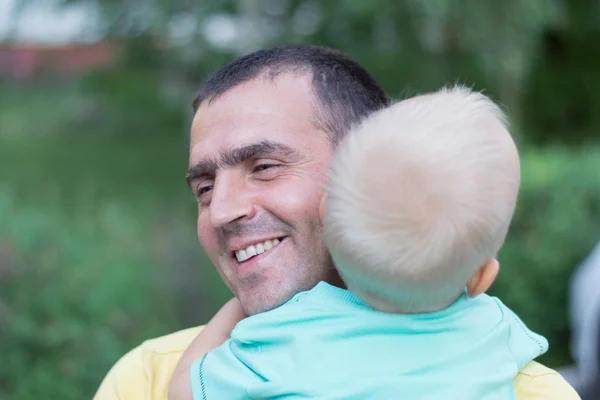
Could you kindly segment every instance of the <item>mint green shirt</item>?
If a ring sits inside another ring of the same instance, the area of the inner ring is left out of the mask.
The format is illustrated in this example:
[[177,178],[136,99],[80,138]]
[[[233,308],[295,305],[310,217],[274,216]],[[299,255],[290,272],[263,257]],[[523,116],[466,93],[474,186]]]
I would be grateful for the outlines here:
[[464,295],[444,310],[426,314],[390,314],[374,310],[351,292],[321,282],[314,289],[297,294],[289,301],[276,309],[244,319],[234,329],[229,340],[194,363],[190,371],[194,399],[304,399],[308,398],[331,399],[401,399],[438,400],[442,399],[479,400],[516,399],[512,382],[518,371],[532,360],[548,350],[547,340],[529,330],[521,320],[497,298],[481,295],[473,299]]

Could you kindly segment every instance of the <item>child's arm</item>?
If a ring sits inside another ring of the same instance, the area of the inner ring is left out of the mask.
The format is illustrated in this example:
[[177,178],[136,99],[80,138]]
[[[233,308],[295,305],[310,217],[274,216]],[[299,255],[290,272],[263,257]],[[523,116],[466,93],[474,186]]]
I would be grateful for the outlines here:
[[195,360],[201,358],[211,350],[219,346],[229,339],[232,330],[239,321],[247,317],[236,297],[226,303],[209,322],[202,330],[183,354],[176,367],[170,382],[168,397],[171,400],[177,400],[192,399],[192,393],[190,379],[190,368]]

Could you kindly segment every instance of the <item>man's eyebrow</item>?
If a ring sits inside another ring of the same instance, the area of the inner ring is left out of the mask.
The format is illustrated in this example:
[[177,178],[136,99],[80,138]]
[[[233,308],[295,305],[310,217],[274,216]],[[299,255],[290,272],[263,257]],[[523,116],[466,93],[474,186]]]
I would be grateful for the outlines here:
[[188,169],[186,176],[188,187],[193,180],[205,177],[214,177],[218,169],[231,167],[242,163],[251,158],[270,157],[285,157],[287,161],[294,162],[300,160],[302,157],[300,153],[285,144],[268,140],[264,140],[259,142],[250,144],[235,148],[225,150],[221,152],[219,161],[209,158],[201,160],[197,163]]
[[300,154],[290,147],[282,143],[266,140],[259,142],[223,151],[220,155],[219,167],[224,168],[235,166],[251,158],[268,157],[284,157],[292,161],[296,161],[300,158]]
[[218,164],[216,160],[212,159],[204,159],[192,166],[187,170],[186,177],[187,184],[191,187],[191,182],[194,180],[215,175],[218,168]]

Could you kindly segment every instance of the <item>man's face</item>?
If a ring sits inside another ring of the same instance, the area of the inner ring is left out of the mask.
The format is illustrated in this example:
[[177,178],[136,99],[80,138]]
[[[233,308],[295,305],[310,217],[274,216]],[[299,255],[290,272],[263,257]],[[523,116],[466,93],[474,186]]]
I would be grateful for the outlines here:
[[315,127],[313,116],[314,99],[309,77],[284,74],[272,81],[259,77],[231,89],[209,104],[205,102],[199,107],[192,124],[191,137],[189,183],[198,200],[199,213],[197,229],[199,241],[227,285],[238,298],[249,315],[275,308],[288,300],[298,292],[311,289],[321,280],[336,283],[338,279],[329,254],[321,238],[321,224],[319,216],[319,206],[323,191],[322,186],[330,164],[332,148],[326,133]]

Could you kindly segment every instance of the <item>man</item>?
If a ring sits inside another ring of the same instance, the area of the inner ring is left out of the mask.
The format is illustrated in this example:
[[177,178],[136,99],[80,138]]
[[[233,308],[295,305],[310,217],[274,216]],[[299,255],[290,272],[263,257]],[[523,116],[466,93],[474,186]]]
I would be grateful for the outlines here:
[[[600,399],[600,376],[597,376],[586,383],[581,389],[578,389],[581,394],[582,400],[595,400]],[[596,364],[593,368],[597,371],[600,367],[600,346],[597,344],[600,343],[600,318],[597,318],[596,335],[596,343],[595,352]]]
[[[583,399],[600,399],[600,292],[597,288],[600,281],[600,243],[598,243],[592,252],[574,272],[570,284],[570,312],[572,333],[571,354],[576,364],[559,369],[569,383],[581,393]],[[595,391],[594,395],[585,396],[583,393]]]
[[[325,180],[335,146],[351,125],[370,113],[387,105],[388,100],[383,91],[364,69],[350,59],[332,50],[308,46],[289,46],[258,51],[222,67],[207,83],[194,103],[196,113],[192,123],[188,183],[198,201],[198,239],[225,282],[239,300],[245,312],[250,315],[273,309],[299,292],[310,289],[320,281],[343,285],[321,238],[319,207]],[[166,397],[170,377],[182,354],[202,328],[193,328],[146,342],[123,357],[108,374],[96,395],[96,399],[157,399]],[[580,398],[557,373],[537,363],[531,363],[520,372],[514,382],[520,400],[547,399],[571,400]]]

